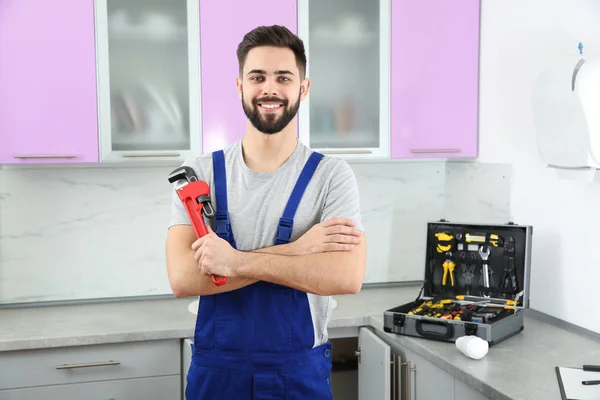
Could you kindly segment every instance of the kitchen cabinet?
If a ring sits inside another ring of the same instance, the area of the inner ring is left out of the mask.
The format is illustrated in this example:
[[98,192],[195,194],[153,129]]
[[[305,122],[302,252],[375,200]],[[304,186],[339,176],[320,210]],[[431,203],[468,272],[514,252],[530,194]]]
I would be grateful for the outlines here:
[[472,388],[462,381],[456,378],[455,377],[454,384],[454,399],[459,400],[490,400],[490,398],[484,395]]
[[390,145],[389,113],[390,45],[390,0],[365,1],[355,0],[342,0],[321,1],[313,0],[298,0],[298,33],[305,45],[308,59],[307,74],[311,81],[311,87],[308,96],[301,105],[299,115],[299,138],[306,145],[322,153],[339,155],[345,158],[388,158]]
[[477,157],[478,117],[479,31],[480,0],[466,0],[459,2],[449,2],[442,0],[415,1],[411,0],[392,0],[391,9],[391,158]]
[[276,7],[266,3],[258,4],[242,0],[228,0],[210,1],[200,0],[200,41],[202,90],[202,153],[207,154],[230,145],[244,136],[247,122],[236,87],[236,78],[239,73],[237,54],[237,47],[247,32],[261,25],[282,25],[297,34],[297,2],[288,0],[277,3]]
[[28,400],[51,399],[112,399],[145,400],[149,399],[158,400],[172,400],[181,398],[179,376],[163,376],[157,377],[111,381],[79,383],[81,384],[60,385],[44,387],[37,387],[0,391],[0,400]]
[[164,340],[82,346],[2,352],[0,358],[0,399],[15,400],[25,400],[43,398],[83,398],[92,393],[99,398],[122,398],[141,399],[150,397],[158,399],[175,399],[181,397],[181,341],[176,339]]
[[359,360],[358,365],[358,400],[370,400],[374,399],[391,400],[391,349],[384,341],[377,337],[373,331],[363,326],[359,332],[357,356]]
[[[362,332],[370,328],[361,328],[361,333],[365,338],[360,346],[360,362],[364,363],[365,357],[377,358],[379,366],[390,365],[391,370],[379,368],[378,376],[368,376],[367,378],[374,381],[377,387],[384,387],[383,393],[372,399],[425,400],[489,400],[489,398],[452,375],[394,340],[394,335],[375,330],[370,331],[370,335]],[[359,387],[364,378],[360,376],[360,365],[359,368]],[[374,361],[369,360],[369,365],[373,368]],[[389,383],[385,377],[391,376]],[[369,347],[365,347],[365,342],[369,343]],[[365,382],[366,388],[371,383]]]
[[96,104],[96,61],[94,47],[94,10],[92,1],[64,0],[45,2],[28,0],[0,1],[0,164],[87,163],[98,162],[98,146]]
[[98,76],[98,110],[100,153],[101,162],[124,162],[129,160],[150,159],[182,160],[200,154],[202,138],[201,129],[200,37],[199,20],[199,0],[173,0],[168,2],[137,0],[123,2],[112,0],[95,0]]

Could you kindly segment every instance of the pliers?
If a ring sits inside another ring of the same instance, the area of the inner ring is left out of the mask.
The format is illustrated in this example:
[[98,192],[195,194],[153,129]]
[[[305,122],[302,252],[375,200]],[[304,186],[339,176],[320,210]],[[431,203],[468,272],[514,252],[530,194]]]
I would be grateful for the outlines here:
[[455,285],[453,272],[455,268],[455,263],[451,260],[447,259],[443,264],[444,273],[443,276],[442,282],[442,286],[447,286],[447,279],[448,275],[450,276],[451,284],[452,288]]
[[461,266],[465,280],[465,293],[466,295],[470,295],[472,284],[472,278],[474,277],[474,273],[476,266],[475,264],[471,264],[470,266],[466,266],[468,265],[464,263],[461,263]]
[[502,276],[501,283],[501,289],[507,289],[510,287],[511,291],[513,294],[518,292],[518,287],[517,278],[515,273],[514,258],[512,257],[505,257],[503,270],[504,272]]

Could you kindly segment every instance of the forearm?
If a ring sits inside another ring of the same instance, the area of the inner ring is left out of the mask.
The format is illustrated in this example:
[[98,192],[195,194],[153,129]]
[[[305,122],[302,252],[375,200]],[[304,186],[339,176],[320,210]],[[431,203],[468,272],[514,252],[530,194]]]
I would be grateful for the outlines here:
[[217,286],[212,280],[212,276],[202,274],[194,257],[194,251],[190,249],[189,253],[184,254],[173,264],[169,270],[169,277],[172,289],[176,297],[180,298],[185,297],[211,295],[236,290],[257,282],[256,280],[243,277],[234,277],[236,278],[227,277],[227,282],[221,286]]
[[362,285],[364,269],[364,258],[353,252],[329,252],[290,256],[278,254],[264,253],[245,253],[239,267],[239,275],[247,278],[271,282],[303,291],[320,295],[328,295],[357,293]]
[[289,255],[287,256],[295,255],[299,255],[293,242],[287,244],[279,245],[268,247],[263,248],[252,251],[252,252],[257,253],[266,253],[270,254]]

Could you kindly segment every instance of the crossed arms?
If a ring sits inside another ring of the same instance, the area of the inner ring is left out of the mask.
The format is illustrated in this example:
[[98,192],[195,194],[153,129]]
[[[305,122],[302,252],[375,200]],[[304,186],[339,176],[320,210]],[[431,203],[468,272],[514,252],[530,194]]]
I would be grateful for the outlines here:
[[[200,296],[220,293],[239,289],[260,280],[274,283],[311,293],[322,295],[349,294],[358,293],[362,285],[366,260],[366,244],[365,235],[353,227],[353,222],[343,218],[333,218],[314,226],[297,240],[288,244],[270,247],[251,252],[238,251],[212,231],[198,240],[191,225],[175,225],[168,230],[166,246],[167,270],[171,287],[176,297]],[[227,276],[227,284],[218,287],[212,282],[211,274]]]

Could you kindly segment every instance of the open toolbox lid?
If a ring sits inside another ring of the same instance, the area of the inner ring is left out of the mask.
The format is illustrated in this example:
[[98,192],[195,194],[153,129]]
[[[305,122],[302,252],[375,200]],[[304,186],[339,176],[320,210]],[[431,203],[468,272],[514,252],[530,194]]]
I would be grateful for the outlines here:
[[[511,222],[503,224],[463,223],[442,220],[427,223],[427,238],[424,281],[419,298],[455,298],[460,295],[477,297],[481,300],[488,298],[504,301],[518,299],[517,305],[525,308],[529,308],[529,295],[531,256],[532,226],[526,225],[517,225]],[[488,274],[485,280],[486,265]]]

